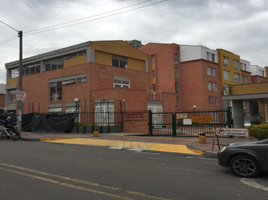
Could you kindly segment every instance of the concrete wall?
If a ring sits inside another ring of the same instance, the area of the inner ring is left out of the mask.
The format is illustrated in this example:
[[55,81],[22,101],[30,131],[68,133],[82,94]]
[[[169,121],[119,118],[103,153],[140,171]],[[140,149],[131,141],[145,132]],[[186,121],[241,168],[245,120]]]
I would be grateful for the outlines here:
[[180,44],[181,54],[181,62],[189,61],[198,59],[202,59],[207,60],[207,52],[208,52],[215,55],[215,62],[218,63],[218,52],[216,50],[212,50],[208,48],[201,46],[182,45],[181,46]]
[[[257,65],[251,65],[251,69],[252,75],[257,75],[265,77],[266,77],[266,69]],[[264,76],[260,73],[260,70],[264,72]]]

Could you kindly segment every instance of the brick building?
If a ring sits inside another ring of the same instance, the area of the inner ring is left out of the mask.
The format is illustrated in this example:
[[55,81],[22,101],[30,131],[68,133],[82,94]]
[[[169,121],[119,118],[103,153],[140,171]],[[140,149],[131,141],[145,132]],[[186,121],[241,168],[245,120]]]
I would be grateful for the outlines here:
[[6,84],[2,84],[1,82],[0,87],[0,109],[4,109],[5,105],[5,100],[6,92],[5,88]]
[[[27,99],[23,104],[23,112],[25,113],[38,111],[44,113],[72,112],[76,109],[74,99],[77,98],[80,100],[80,111],[90,111],[98,110],[114,112],[120,111],[123,107],[125,111],[134,110],[147,110],[147,97],[149,73],[148,72],[148,59],[146,54],[135,48],[123,41],[101,41],[99,42],[88,42],[65,48],[24,59],[23,62],[23,73],[22,88],[27,91]],[[17,86],[18,66],[18,61],[6,63],[7,75],[7,85],[6,110],[14,111],[16,107],[15,94]]]

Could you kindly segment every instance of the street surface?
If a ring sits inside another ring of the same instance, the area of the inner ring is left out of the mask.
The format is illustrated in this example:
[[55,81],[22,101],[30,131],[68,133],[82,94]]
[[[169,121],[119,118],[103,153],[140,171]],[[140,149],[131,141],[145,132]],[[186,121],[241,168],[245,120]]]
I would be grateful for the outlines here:
[[191,200],[200,199],[241,199],[268,200],[268,176],[265,174],[257,179],[242,179],[232,174],[229,169],[218,166],[216,159],[195,155],[164,153],[142,152],[138,152],[123,150],[115,150],[102,147],[83,146],[47,143],[42,142],[8,141],[0,141],[0,199],[5,200],[72,199],[78,200],[89,199],[123,199],[127,200],[134,199],[187,199]]

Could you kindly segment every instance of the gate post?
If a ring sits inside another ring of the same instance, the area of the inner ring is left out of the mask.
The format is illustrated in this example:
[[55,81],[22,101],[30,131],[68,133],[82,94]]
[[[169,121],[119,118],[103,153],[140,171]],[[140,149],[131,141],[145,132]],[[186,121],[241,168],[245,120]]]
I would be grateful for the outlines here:
[[108,133],[110,133],[110,129],[109,116],[109,110],[108,112]]
[[176,137],[176,116],[173,112],[172,114],[172,133],[173,137]]
[[152,136],[153,135],[153,131],[152,120],[152,112],[153,111],[149,110],[149,125],[148,123],[149,127],[149,136]]
[[227,122],[228,128],[231,128],[232,124],[231,123],[231,107],[228,107],[227,112]]

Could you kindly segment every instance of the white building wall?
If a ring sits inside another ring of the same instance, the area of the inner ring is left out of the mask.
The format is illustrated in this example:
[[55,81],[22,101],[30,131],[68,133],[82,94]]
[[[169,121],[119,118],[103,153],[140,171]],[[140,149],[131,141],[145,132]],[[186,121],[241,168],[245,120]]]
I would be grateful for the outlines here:
[[241,66],[241,70],[245,70],[246,71],[251,72],[251,67],[249,66],[251,66],[249,61],[248,61],[241,59],[240,60]]
[[257,75],[261,76],[266,77],[266,69],[257,65],[252,65],[250,66],[252,74],[250,75]]
[[212,50],[208,48],[201,46],[182,45],[180,45],[180,46],[181,62],[195,60],[199,59],[203,59],[208,60],[207,57],[207,52],[211,53],[210,54],[210,62],[211,60],[211,55],[214,54],[215,56],[215,60],[214,62],[218,63],[218,52],[216,50]]

